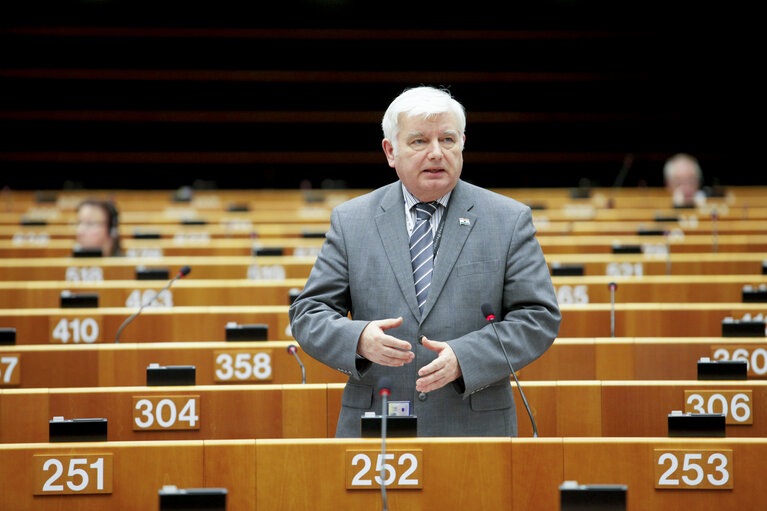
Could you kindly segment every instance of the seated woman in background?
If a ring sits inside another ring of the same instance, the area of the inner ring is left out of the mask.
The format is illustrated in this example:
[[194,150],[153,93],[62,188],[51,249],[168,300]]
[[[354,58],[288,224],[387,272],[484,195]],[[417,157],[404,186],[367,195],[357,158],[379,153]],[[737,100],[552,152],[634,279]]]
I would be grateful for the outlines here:
[[124,256],[120,242],[118,212],[114,204],[108,201],[88,199],[80,203],[77,209],[77,223],[76,240],[79,247],[86,249],[101,249],[103,256]]

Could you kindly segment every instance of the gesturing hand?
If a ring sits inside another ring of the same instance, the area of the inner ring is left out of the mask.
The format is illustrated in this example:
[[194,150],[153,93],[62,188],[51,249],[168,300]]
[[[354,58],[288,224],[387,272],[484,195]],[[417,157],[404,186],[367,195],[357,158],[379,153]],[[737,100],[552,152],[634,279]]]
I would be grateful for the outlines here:
[[420,369],[418,373],[420,377],[416,382],[416,389],[420,392],[429,392],[440,388],[455,380],[461,376],[462,372],[456,356],[449,344],[442,342],[432,341],[423,336],[422,342],[423,346],[438,353],[437,358],[430,363]]
[[357,353],[374,363],[395,367],[401,366],[412,361],[414,357],[410,343],[384,333],[385,330],[398,327],[402,324],[403,319],[400,317],[395,319],[374,320],[367,325],[360,336],[357,347]]

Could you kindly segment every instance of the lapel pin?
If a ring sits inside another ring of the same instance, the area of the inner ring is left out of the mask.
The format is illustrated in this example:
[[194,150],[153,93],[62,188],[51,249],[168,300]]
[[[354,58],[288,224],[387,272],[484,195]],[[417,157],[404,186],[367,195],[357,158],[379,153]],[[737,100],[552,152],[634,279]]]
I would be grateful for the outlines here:
[[471,224],[470,220],[466,218],[459,218],[459,225],[461,225],[470,226]]

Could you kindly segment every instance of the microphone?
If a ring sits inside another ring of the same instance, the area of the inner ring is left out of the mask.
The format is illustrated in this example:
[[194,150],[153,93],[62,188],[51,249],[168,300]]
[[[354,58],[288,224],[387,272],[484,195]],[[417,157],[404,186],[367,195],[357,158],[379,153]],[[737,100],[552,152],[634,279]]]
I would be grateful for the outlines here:
[[617,283],[611,281],[608,285],[608,289],[610,290],[611,298],[611,307],[610,311],[611,327],[610,325],[611,337],[614,338],[615,336],[615,291],[617,288]]
[[621,187],[633,164],[634,160],[634,155],[629,153],[625,155],[621,166],[613,184],[608,203],[608,208],[613,208],[615,205],[615,200],[616,190]]
[[[378,386],[378,390],[379,394],[382,398],[382,406],[381,435],[382,441],[381,458],[385,461],[386,443],[386,431],[388,411],[387,399],[391,392],[392,383],[390,377],[384,376],[379,379]],[[385,469],[386,463],[382,462],[380,472],[381,490],[383,511],[388,511],[388,507],[386,489]]]
[[302,375],[302,384],[306,384],[306,377],[305,368],[300,359],[297,353],[297,347],[291,343],[287,348],[287,352],[295,357],[301,369]]
[[119,340],[122,330],[136,318],[142,312],[143,308],[152,304],[160,295],[163,292],[170,288],[173,283],[177,280],[184,277],[190,273],[191,269],[190,267],[185,265],[181,268],[176,276],[172,279],[169,282],[162,290],[155,295],[146,303],[141,305],[138,311],[124,321],[119,328],[116,335],[115,343],[119,343]]
[[486,320],[491,324],[498,342],[502,349],[508,365],[516,383],[533,428],[533,437],[537,439],[537,426],[521,386],[518,380],[513,367],[508,356],[504,346],[499,337],[495,324],[496,317],[495,316],[491,304],[486,302],[481,305],[481,311]]

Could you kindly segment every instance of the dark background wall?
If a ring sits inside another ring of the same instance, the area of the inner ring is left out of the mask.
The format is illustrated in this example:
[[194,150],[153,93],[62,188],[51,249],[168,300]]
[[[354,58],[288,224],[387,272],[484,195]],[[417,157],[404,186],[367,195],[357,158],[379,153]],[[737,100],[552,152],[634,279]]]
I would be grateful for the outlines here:
[[395,179],[380,150],[380,118],[387,105],[402,89],[422,84],[448,87],[468,111],[464,178],[487,187],[612,186],[622,166],[629,166],[623,186],[662,185],[662,161],[679,151],[699,157],[707,185],[767,184],[765,174],[754,160],[757,130],[745,128],[747,119],[756,118],[751,68],[757,63],[747,13],[702,7],[693,2],[549,0],[533,2],[372,2],[353,0],[173,2],[105,0],[32,0],[0,6],[0,184],[14,188],[171,188],[193,184],[226,188],[274,188],[307,186],[374,187]]

